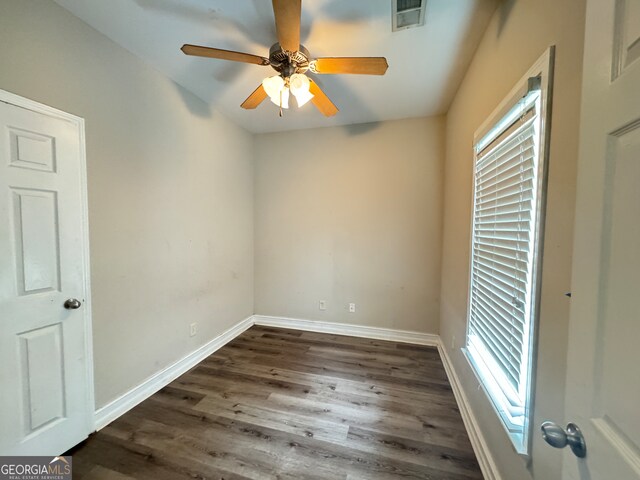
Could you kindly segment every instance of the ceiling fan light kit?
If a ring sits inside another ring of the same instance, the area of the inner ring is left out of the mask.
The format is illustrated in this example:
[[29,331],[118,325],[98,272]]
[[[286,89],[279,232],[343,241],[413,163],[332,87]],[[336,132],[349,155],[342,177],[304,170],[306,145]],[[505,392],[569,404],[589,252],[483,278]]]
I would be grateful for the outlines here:
[[268,58],[245,53],[187,44],[182,47],[182,51],[188,55],[227,60],[253,64],[261,66],[271,66],[278,74],[264,79],[261,85],[242,103],[241,108],[254,109],[268,97],[272,102],[280,107],[280,117],[283,110],[289,107],[290,93],[295,97],[298,108],[311,101],[324,116],[332,116],[339,112],[337,108],[315,82],[307,77],[307,71],[317,74],[351,74],[384,75],[388,67],[386,59],[382,57],[343,57],[311,59],[309,52],[300,42],[300,30],[301,0],[272,0],[278,40],[270,49]]
[[288,109],[290,93],[293,94],[299,107],[302,107],[315,96],[310,91],[310,80],[303,74],[295,73],[290,77],[284,78],[280,75],[265,78],[262,83],[262,86],[272,102],[277,105],[282,109]]

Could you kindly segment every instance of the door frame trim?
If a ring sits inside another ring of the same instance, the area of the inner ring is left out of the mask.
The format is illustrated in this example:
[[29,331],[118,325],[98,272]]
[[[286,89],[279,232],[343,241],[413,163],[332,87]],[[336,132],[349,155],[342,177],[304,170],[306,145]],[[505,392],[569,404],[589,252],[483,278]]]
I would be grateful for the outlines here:
[[88,201],[86,155],[85,122],[83,118],[4,90],[0,89],[0,101],[9,104],[41,114],[69,122],[77,128],[79,143],[79,160],[81,187],[82,217],[81,222],[82,246],[82,262],[84,278],[83,293],[84,302],[83,309],[83,318],[85,330],[85,356],[86,360],[85,379],[87,383],[86,410],[86,435],[95,431],[95,422],[94,418],[95,406],[94,375],[92,320],[91,297],[90,257],[88,214]]

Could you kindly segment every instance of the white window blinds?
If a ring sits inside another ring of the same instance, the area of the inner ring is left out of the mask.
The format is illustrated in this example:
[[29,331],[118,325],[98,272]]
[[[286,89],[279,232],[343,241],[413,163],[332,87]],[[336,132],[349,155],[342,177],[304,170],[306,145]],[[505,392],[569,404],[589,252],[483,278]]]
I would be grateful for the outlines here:
[[533,90],[522,99],[475,145],[473,228],[467,349],[473,363],[483,376],[491,377],[489,391],[508,428],[516,430],[522,428],[528,385],[533,278],[536,250],[540,181],[539,151],[540,139],[540,90]]

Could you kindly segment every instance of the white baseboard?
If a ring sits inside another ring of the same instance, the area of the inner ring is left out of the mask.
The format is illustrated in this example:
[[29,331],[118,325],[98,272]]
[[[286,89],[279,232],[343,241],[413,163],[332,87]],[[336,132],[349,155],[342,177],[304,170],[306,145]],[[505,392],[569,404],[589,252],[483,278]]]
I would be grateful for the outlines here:
[[348,324],[334,323],[321,321],[297,319],[292,318],[258,315],[254,315],[254,324],[258,325],[285,328],[315,332],[350,336],[415,344],[433,346],[439,345],[439,335],[418,332]]
[[498,470],[490,450],[480,428],[474,413],[471,409],[468,400],[445,347],[439,341],[438,348],[448,379],[450,383],[464,423],[467,432],[485,480],[501,480],[502,478]]
[[255,324],[260,325],[295,329],[309,331],[344,335],[417,344],[438,346],[438,336],[424,333],[381,328],[277,317],[254,315],[240,322],[209,342],[173,364],[158,372],[130,390],[101,408],[97,409],[94,415],[94,422],[95,430],[101,429],[164,387],[196,365]]
[[251,316],[240,322],[185,357],[148,378],[140,384],[104,406],[96,410],[94,417],[96,431],[101,429],[143,401],[195,366],[207,357],[242,333],[253,325],[253,317]]
[[99,430],[107,425],[167,385],[252,326],[258,325],[375,339],[431,346],[437,346],[463,420],[466,429],[483,474],[486,480],[502,480],[496,465],[465,394],[446,350],[441,343],[438,335],[412,331],[398,330],[376,327],[259,315],[255,315],[245,319],[185,357],[155,374],[135,387],[95,412],[95,429]]

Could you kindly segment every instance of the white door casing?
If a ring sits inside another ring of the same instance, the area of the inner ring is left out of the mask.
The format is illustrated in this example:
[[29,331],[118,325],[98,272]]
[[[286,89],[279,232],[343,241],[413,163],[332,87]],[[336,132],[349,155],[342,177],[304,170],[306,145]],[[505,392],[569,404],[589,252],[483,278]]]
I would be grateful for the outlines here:
[[571,319],[570,323],[566,402],[566,420],[574,422],[582,429],[587,445],[587,457],[579,460],[565,448],[562,479],[599,480],[640,480],[640,104],[640,0],[588,0],[585,49],[574,251]]
[[[0,455],[59,455],[84,439],[93,429],[94,402],[93,397],[87,210],[83,120],[0,90],[0,385]],[[77,310],[64,309],[64,301],[75,297],[83,303]]]

